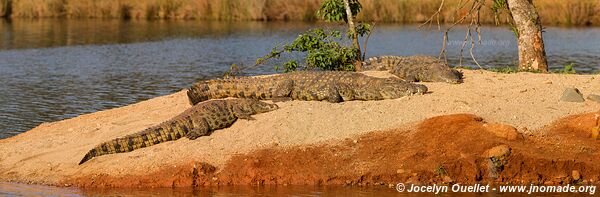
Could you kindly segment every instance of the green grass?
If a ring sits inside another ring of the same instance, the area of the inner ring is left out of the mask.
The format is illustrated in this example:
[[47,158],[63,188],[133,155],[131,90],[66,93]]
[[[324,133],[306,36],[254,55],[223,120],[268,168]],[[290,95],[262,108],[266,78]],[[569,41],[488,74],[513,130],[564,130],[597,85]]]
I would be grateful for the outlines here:
[[[541,73],[541,71],[535,70],[517,70],[516,67],[512,66],[505,66],[501,67],[495,67],[487,69],[489,71],[495,72],[508,74],[513,73],[522,72]],[[577,65],[573,63],[569,63],[569,64],[564,65],[562,69],[559,69],[549,70],[549,73],[562,74],[577,74],[577,72],[575,68],[573,68]]]
[[575,63],[570,63],[565,65],[564,66],[562,69],[554,70],[549,71],[552,73],[563,74],[577,74],[577,72],[575,68],[574,69]]
[[452,68],[457,69],[470,70],[474,70],[474,68],[473,67],[465,66],[456,66]]

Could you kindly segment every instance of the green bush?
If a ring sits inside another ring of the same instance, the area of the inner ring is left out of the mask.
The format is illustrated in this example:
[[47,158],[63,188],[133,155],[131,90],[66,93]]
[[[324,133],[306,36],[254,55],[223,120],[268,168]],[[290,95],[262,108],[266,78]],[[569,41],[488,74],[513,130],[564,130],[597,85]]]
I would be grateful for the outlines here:
[[257,59],[256,64],[260,64],[269,59],[274,58],[279,58],[282,53],[306,53],[305,64],[300,65],[296,60],[291,60],[285,63],[281,66],[275,66],[275,70],[283,70],[285,73],[299,69],[306,70],[318,69],[325,70],[350,71],[354,71],[355,67],[354,63],[357,57],[356,49],[350,46],[344,46],[336,41],[343,41],[340,31],[326,31],[317,27],[316,29],[312,29],[303,34],[299,35],[291,44],[286,44],[281,47],[274,47],[271,52],[262,58]]

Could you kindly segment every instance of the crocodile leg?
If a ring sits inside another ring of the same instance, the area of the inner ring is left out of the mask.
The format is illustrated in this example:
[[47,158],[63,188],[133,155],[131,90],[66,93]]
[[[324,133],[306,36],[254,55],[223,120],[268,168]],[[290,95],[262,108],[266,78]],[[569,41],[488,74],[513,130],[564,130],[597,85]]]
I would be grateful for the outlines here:
[[292,99],[290,96],[294,86],[294,81],[290,79],[287,79],[278,84],[276,88],[275,86],[275,90],[273,94],[272,101],[275,102],[280,102],[291,101]]
[[234,106],[233,108],[233,112],[236,117],[240,119],[252,120],[256,120],[255,119],[251,117],[252,113],[251,111],[248,111],[244,109],[243,108],[238,106]]
[[210,133],[210,130],[208,122],[202,118],[200,121],[194,121],[193,125],[195,126],[191,129],[191,130],[187,132],[186,137],[190,139],[190,140],[194,140],[199,137],[207,135]]
[[324,87],[323,88],[318,96],[320,96],[321,97],[317,99],[319,100],[325,100],[332,103],[338,103],[343,101],[343,100],[338,90],[337,86],[332,83],[330,83]]

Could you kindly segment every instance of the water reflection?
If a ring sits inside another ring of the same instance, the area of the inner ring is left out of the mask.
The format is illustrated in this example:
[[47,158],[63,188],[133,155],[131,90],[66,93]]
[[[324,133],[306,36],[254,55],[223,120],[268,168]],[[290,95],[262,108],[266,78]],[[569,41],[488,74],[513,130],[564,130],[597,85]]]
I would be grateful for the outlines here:
[[122,197],[129,196],[159,197],[166,196],[263,196],[408,196],[405,194],[397,192],[394,188],[390,188],[382,186],[360,187],[338,186],[219,186],[191,188],[127,188],[93,189],[65,188],[37,185],[32,185],[13,183],[4,183],[0,182],[0,196],[67,196],[71,197],[90,196],[118,196]]
[[[415,193],[397,192],[394,188],[390,188],[383,186],[369,186],[365,187],[349,186],[215,186],[192,188],[158,188],[98,189],[63,188],[47,186],[10,183],[4,183],[0,182],[0,196],[60,196],[71,197],[94,196],[111,196],[128,197],[141,196],[148,197],[179,196],[183,197],[192,196],[257,196],[255,197],[303,196],[307,197],[314,196],[350,196],[354,197],[379,196],[401,197],[412,196],[463,196],[467,197],[476,196],[531,196],[525,193],[499,193],[495,192],[485,193],[441,193],[436,195],[431,193]],[[581,196],[576,193],[535,193],[536,196]]]
[[[269,22],[144,21],[94,20],[49,20],[24,20],[0,21],[1,40],[0,53],[0,138],[5,138],[30,129],[43,122],[55,121],[101,110],[125,105],[181,90],[197,80],[219,77],[233,64],[252,65],[257,57],[267,54],[273,46],[290,41],[303,31],[321,24]],[[577,71],[597,72],[600,65],[600,28],[573,29],[563,28],[547,28],[545,36],[550,67],[556,69],[568,63],[575,63]],[[368,45],[367,56],[384,55],[413,55],[417,54],[438,55],[441,44],[441,33],[433,29],[419,29],[414,25],[388,25],[376,25]],[[473,51],[480,64],[490,67],[512,65],[518,60],[514,35],[505,27],[484,27],[482,44]],[[448,56],[451,63],[457,64],[464,33],[459,28],[449,36]],[[274,73],[272,67],[282,61],[275,61],[245,74]],[[472,61],[466,56],[462,64],[473,66]],[[292,55],[283,58],[299,57]]]
[[0,24],[2,35],[0,49],[17,49],[95,44],[129,43],[154,41],[175,38],[198,37],[210,37],[217,38],[235,35],[244,36],[255,34],[259,35],[266,30],[275,30],[281,33],[295,31],[302,31],[308,28],[311,23],[259,22],[227,22],[193,21],[178,20],[172,21],[157,20],[153,21],[141,20],[112,20],[92,19],[88,20],[66,19],[45,19],[41,20],[33,19],[14,19],[12,20],[0,20]]

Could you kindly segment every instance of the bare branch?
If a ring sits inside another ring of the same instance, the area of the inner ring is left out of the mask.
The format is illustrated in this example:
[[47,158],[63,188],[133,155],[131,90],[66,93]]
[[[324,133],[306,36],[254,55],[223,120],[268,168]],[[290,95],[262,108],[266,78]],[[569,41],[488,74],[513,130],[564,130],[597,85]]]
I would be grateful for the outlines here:
[[363,44],[363,50],[364,48],[362,58],[363,61],[366,60],[366,54],[368,41],[370,37],[370,36],[373,31],[375,27],[375,22],[373,22],[371,26],[371,30],[368,33]]
[[[444,33],[443,44],[442,49],[441,47],[439,58],[444,57],[445,62],[447,63],[446,46],[447,46],[448,36],[448,32],[452,30],[454,27],[463,22],[469,17],[472,16],[473,12],[477,9],[477,4],[478,0],[475,0],[472,5],[467,14],[459,19],[459,20],[454,22],[451,26],[447,27]],[[460,61],[462,64],[462,52],[466,43],[468,40],[468,33],[465,39],[461,48],[461,52]],[[470,25],[468,29],[470,32]],[[478,7],[481,8],[481,6]]]
[[463,57],[464,49],[469,38],[470,33],[470,29],[471,28],[467,29],[467,31],[465,35],[465,37],[462,44],[461,44],[459,60],[459,66],[462,66]]
[[445,51],[448,39],[448,31],[445,31],[443,35],[444,35],[443,38],[443,43],[438,59],[439,57],[441,60],[442,56],[446,64],[448,64],[446,55],[446,51]]
[[483,70],[483,68],[477,61],[473,53],[473,50],[475,46],[475,40],[474,40],[472,35],[469,33],[470,35],[469,36],[471,39],[471,47],[469,51],[470,51],[470,54],[472,59],[479,68]]
[[[439,59],[443,57],[447,64],[447,59],[446,50],[448,39],[448,33],[456,26],[463,23],[466,19],[470,19],[469,23],[466,30],[464,39],[460,49],[459,66],[462,66],[464,50],[466,46],[467,42],[471,41],[471,46],[469,51],[472,59],[479,68],[483,69],[480,64],[476,60],[474,55],[473,50],[475,46],[475,40],[473,37],[473,26],[475,26],[474,30],[477,34],[477,40],[480,45],[481,43],[480,14],[480,11],[484,4],[484,0],[471,0],[473,1],[466,15],[462,16],[458,21],[454,21],[450,26],[445,29],[443,36],[443,42],[439,57]],[[463,0],[461,0],[455,11],[457,13],[467,5],[469,1],[468,0],[463,3]],[[437,13],[439,16],[439,9]],[[429,23],[432,21],[428,19]],[[443,1],[441,4],[443,5]]]
[[444,5],[445,0],[441,0],[440,6],[439,7],[437,11],[426,21],[420,25],[419,26],[418,28],[420,28],[425,25],[427,24],[431,24],[431,20],[432,21],[434,17],[437,17],[437,22],[438,30],[441,30],[440,19],[440,14]]

